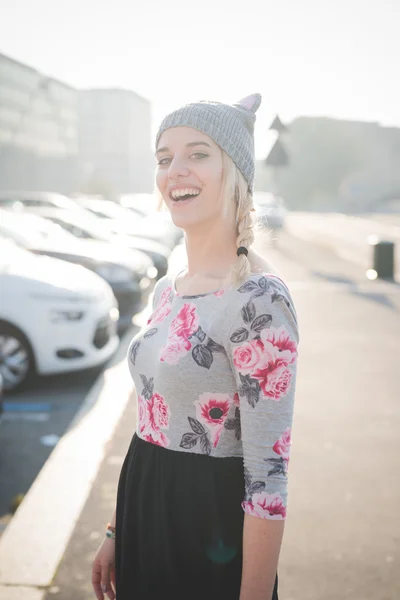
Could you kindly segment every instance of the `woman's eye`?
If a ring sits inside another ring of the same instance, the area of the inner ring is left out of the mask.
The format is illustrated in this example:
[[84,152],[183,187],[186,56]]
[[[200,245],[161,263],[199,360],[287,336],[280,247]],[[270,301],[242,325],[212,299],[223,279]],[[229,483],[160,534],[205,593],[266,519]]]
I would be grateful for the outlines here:
[[[161,159],[157,162],[158,167],[159,166],[164,166],[170,163],[172,159],[170,157],[166,157]],[[190,158],[194,157],[196,159],[202,159],[208,157],[209,155],[204,153],[198,152],[197,153],[193,153],[190,157]]]

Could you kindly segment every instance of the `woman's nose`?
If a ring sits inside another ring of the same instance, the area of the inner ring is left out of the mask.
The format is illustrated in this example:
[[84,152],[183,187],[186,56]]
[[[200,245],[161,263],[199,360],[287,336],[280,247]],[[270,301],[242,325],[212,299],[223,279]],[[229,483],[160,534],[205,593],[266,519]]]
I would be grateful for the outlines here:
[[189,169],[185,161],[178,158],[174,158],[170,164],[169,169],[169,175],[170,179],[174,180],[180,177],[188,176],[189,172]]

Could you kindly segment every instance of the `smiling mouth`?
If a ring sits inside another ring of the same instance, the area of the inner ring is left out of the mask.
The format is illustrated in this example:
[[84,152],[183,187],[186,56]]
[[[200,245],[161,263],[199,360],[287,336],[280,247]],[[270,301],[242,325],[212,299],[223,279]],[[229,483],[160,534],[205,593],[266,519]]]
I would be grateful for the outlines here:
[[173,197],[172,194],[169,194],[171,200],[175,203],[186,201],[197,198],[200,194],[202,192],[200,192],[196,194],[186,194],[182,196]]

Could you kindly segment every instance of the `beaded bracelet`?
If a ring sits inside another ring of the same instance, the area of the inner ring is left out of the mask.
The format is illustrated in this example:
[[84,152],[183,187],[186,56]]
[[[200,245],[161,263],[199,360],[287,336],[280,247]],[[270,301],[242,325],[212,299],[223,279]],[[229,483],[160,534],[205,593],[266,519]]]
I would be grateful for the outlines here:
[[109,522],[107,525],[106,532],[106,537],[108,538],[115,539],[115,535],[116,527],[112,526]]

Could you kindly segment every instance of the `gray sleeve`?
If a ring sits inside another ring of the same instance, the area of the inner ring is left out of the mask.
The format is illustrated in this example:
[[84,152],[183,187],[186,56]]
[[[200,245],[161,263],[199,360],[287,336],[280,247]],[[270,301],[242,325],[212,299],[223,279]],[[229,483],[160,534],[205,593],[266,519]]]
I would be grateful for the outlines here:
[[277,280],[265,289],[248,285],[239,296],[240,304],[226,340],[227,352],[236,381],[238,394],[236,398],[240,414],[245,480],[245,495],[242,505],[245,512],[257,517],[271,519],[285,519],[287,503],[287,474],[290,451],[296,376],[298,333],[296,313],[288,289]]

